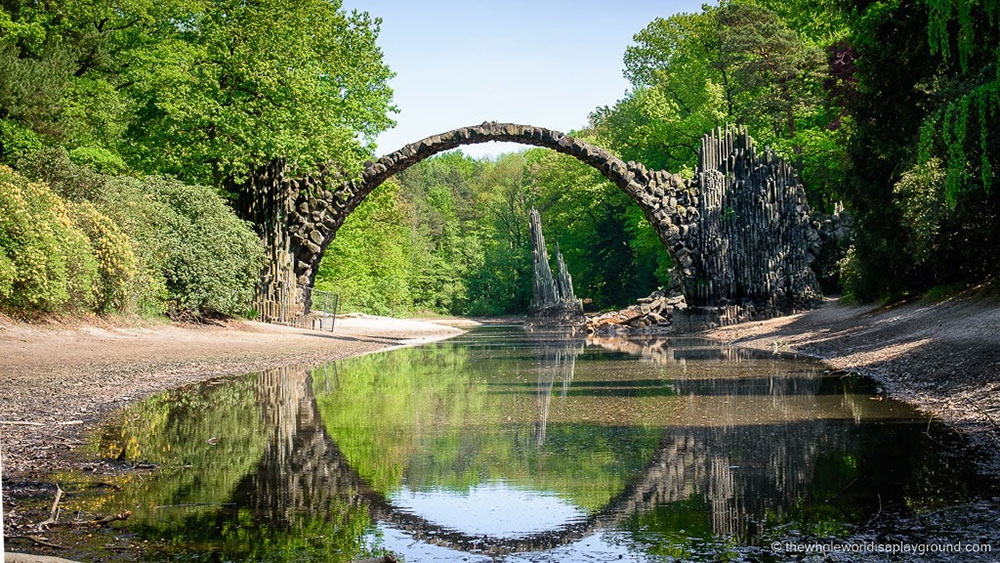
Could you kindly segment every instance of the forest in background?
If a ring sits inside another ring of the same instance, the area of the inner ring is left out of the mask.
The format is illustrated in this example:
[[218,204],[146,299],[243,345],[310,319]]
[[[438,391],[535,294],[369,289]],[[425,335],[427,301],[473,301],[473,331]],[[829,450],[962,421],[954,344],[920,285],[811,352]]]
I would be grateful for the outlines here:
[[[367,14],[345,14],[337,2],[257,3],[182,0],[131,3],[125,11],[108,2],[66,2],[56,6],[3,0],[0,29],[0,160],[10,168],[0,169],[0,306],[7,310],[94,310],[104,312],[245,312],[261,257],[250,227],[227,208],[246,173],[279,157],[306,169],[329,160],[352,172],[374,153],[373,138],[392,124],[391,75],[375,43],[380,22]],[[853,3],[836,0],[742,0],[654,20],[636,34],[622,61],[632,89],[613,106],[595,108],[578,136],[646,166],[691,174],[702,134],[726,123],[746,124],[758,143],[771,146],[799,167],[813,210],[828,211],[839,201],[855,216],[854,238],[820,266],[824,287],[862,301],[891,301],[926,292],[946,292],[993,279],[1000,263],[1000,197],[995,182],[1000,78],[1000,8],[994,0],[887,0]],[[377,190],[348,220],[326,253],[316,286],[340,292],[349,307],[379,313],[505,314],[523,312],[531,293],[527,209],[540,208],[549,244],[559,243],[580,294],[601,309],[621,306],[667,282],[669,258],[636,207],[595,171],[551,150],[533,149],[492,159],[472,159],[457,151],[424,161]],[[318,31],[308,37],[296,32],[306,20]],[[218,248],[237,248],[221,263]]]

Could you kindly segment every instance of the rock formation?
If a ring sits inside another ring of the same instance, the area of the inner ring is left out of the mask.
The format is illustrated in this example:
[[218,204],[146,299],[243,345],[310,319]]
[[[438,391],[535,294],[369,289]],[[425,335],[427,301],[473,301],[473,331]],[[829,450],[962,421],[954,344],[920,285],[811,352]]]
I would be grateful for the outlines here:
[[703,136],[698,165],[692,180],[668,171],[651,171],[640,163],[623,161],[603,149],[557,131],[519,124],[488,122],[425,138],[367,164],[360,176],[348,176],[328,168],[314,174],[296,177],[287,167],[273,167],[280,172],[260,178],[278,183],[275,193],[287,193],[287,234],[275,240],[286,240],[291,259],[285,261],[298,284],[310,286],[323,252],[349,214],[385,180],[426,158],[461,145],[503,140],[545,147],[573,157],[598,170],[641,208],[673,260],[672,288],[682,292],[689,307],[678,323],[690,329],[786,314],[812,306],[821,294],[811,266],[822,249],[822,223],[812,220],[802,186],[794,169],[768,149],[759,152],[745,129],[719,129]]
[[589,334],[610,335],[626,333],[635,333],[652,334],[672,332],[673,319],[676,311],[683,312],[687,307],[684,296],[665,288],[661,288],[654,292],[650,296],[639,299],[636,304],[617,311],[608,312],[588,318],[586,324],[586,329]]
[[531,234],[533,270],[534,274],[532,299],[529,309],[529,315],[539,317],[549,317],[570,319],[583,317],[582,301],[576,298],[572,286],[572,281],[561,254],[557,248],[557,260],[559,273],[558,282],[554,278],[551,270],[539,213],[536,209],[532,208],[529,213],[530,230]]

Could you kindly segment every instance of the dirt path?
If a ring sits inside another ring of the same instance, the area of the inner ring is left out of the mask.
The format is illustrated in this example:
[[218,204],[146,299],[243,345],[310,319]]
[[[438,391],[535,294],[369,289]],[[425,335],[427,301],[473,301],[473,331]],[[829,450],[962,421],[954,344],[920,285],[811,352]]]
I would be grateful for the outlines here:
[[233,321],[224,326],[153,325],[143,328],[100,327],[86,326],[69,329],[58,329],[15,323],[0,317],[0,437],[4,477],[40,474],[74,465],[73,450],[82,444],[83,435],[115,409],[163,390],[217,376],[245,373],[273,367],[338,359],[393,347],[437,340],[460,334],[463,330],[437,323],[366,316],[338,319],[335,333],[324,333],[252,322]]
[[768,350],[799,352],[825,359],[835,368],[864,373],[878,379],[890,395],[909,402],[969,435],[987,457],[986,467],[1000,474],[1000,305],[995,298],[966,295],[937,303],[908,303],[889,308],[879,308],[841,305],[838,300],[829,300],[822,308],[799,315],[730,326],[708,331],[704,335],[738,345]]

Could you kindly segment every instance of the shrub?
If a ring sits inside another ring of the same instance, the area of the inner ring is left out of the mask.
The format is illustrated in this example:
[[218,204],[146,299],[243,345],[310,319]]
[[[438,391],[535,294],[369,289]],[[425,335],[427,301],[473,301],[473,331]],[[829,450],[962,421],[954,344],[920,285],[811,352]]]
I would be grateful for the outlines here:
[[945,184],[947,173],[940,159],[932,158],[928,162],[916,165],[904,173],[894,187],[895,202],[901,209],[907,234],[907,249],[918,266],[923,266],[941,252],[942,236],[942,227],[953,208],[946,203]]
[[[64,149],[48,149],[37,154],[26,162],[26,169],[35,176],[43,179],[75,209],[71,215],[89,239],[93,261],[100,276],[94,283],[92,304],[101,310],[154,315],[166,313],[185,316],[215,313],[234,315],[245,313],[249,308],[263,263],[264,254],[258,238],[249,225],[236,217],[222,197],[209,187],[188,185],[166,177],[107,176],[72,161]],[[4,265],[0,261],[0,292],[3,288]]]
[[77,225],[89,238],[100,276],[99,284],[95,289],[95,306],[99,312],[130,311],[129,291],[134,288],[131,283],[137,272],[137,261],[130,239],[106,216],[100,213],[91,203],[84,201],[73,206],[73,217]]
[[16,271],[15,271],[13,263],[4,250],[4,252],[0,252],[0,303],[7,299],[12,295],[13,288]]
[[123,159],[118,155],[106,149],[98,147],[78,147],[69,152],[69,157],[72,162],[83,166],[87,166],[102,174],[120,174],[126,170],[127,166]]
[[11,164],[15,164],[41,149],[43,145],[39,136],[31,129],[13,121],[0,119],[0,161]]
[[6,166],[0,166],[0,254],[4,257],[0,262],[0,298],[3,305],[18,309],[36,309],[51,311],[63,308],[89,309],[95,305],[95,289],[100,278],[98,263],[89,240],[85,233],[74,224],[66,204],[46,184],[29,181]]
[[264,261],[264,251],[257,236],[247,223],[238,218],[214,190],[205,186],[187,185],[179,181],[163,177],[149,177],[144,180],[145,187],[165,206],[161,208],[165,213],[154,226],[159,239],[164,242],[166,254],[163,268],[171,309],[177,312],[205,313],[216,312],[228,315],[244,314],[251,303]]

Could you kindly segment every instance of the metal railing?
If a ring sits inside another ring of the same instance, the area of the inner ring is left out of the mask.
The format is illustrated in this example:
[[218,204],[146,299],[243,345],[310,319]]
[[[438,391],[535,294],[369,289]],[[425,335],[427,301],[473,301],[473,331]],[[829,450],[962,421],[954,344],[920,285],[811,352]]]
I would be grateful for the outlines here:
[[298,284],[262,279],[254,304],[258,321],[321,331],[333,332],[339,305],[339,294],[320,290]]
[[302,294],[303,302],[307,302],[311,303],[310,312],[307,316],[311,318],[311,324],[310,328],[321,331],[326,330],[332,332],[336,322],[337,311],[339,306],[339,295],[331,292],[319,290],[309,287],[297,286],[297,290]]

